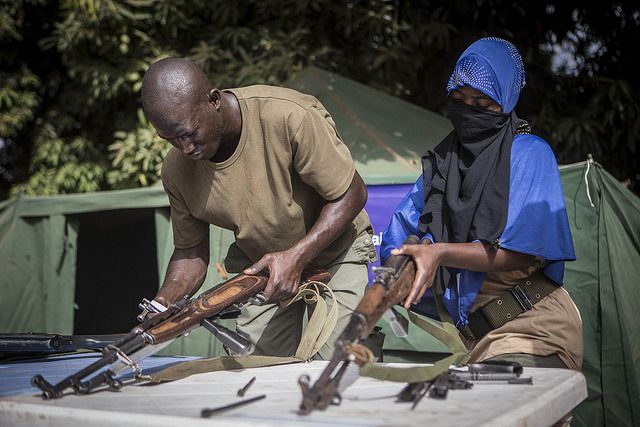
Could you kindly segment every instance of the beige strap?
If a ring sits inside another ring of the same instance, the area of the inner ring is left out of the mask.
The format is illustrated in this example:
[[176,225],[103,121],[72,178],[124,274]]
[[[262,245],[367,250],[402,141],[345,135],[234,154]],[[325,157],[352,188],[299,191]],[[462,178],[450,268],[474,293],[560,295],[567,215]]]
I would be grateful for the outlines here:
[[369,363],[363,366],[360,371],[360,375],[384,380],[400,382],[407,382],[430,381],[442,373],[447,371],[450,365],[460,365],[466,363],[470,357],[470,353],[466,348],[460,337],[451,317],[443,303],[441,297],[434,292],[442,326],[438,326],[435,321],[430,321],[417,315],[409,310],[408,315],[412,322],[445,344],[452,354],[439,360],[432,366],[424,366],[409,368],[386,367]]
[[387,381],[412,383],[417,382],[430,381],[442,373],[447,371],[451,365],[458,365],[466,363],[465,354],[459,353],[455,353],[437,361],[433,366],[422,366],[406,368],[384,366],[372,363],[368,363],[363,366],[360,371],[360,376],[365,376]]
[[241,357],[231,356],[220,356],[220,357],[197,359],[177,364],[150,375],[142,375],[139,379],[157,383],[181,379],[196,374],[226,370],[243,369],[276,365],[282,364],[302,362],[301,359],[290,357],[262,356],[254,356],[250,355]]
[[[302,299],[307,304],[315,304],[315,308],[304,332],[299,345],[296,351],[295,357],[305,361],[313,357],[326,342],[337,324],[338,314],[338,310],[336,298],[334,293],[330,287],[324,283],[315,281],[311,281],[300,285],[297,295],[290,299],[281,302],[281,306],[285,307]],[[331,309],[327,315],[327,305],[321,295],[323,291],[328,293],[332,300]]]

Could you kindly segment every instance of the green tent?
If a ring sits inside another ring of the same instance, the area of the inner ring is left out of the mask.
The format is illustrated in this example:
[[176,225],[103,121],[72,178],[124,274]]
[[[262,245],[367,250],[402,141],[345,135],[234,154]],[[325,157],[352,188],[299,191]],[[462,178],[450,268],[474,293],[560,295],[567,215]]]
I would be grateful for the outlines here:
[[[115,333],[127,331],[136,324],[137,302],[154,295],[162,279],[172,248],[168,201],[160,186],[141,189],[48,197],[20,197],[0,203],[0,332],[46,332],[85,334]],[[640,340],[635,323],[640,302],[640,200],[597,164],[589,162],[562,167],[561,174],[578,261],[567,264],[566,287],[578,305],[584,321],[585,355],[583,370],[588,382],[589,396],[574,412],[574,425],[638,425],[640,421],[638,409]],[[445,118],[370,88],[315,68],[310,68],[289,85],[319,97],[331,112],[373,197],[381,187],[388,190],[383,201],[391,210],[420,173],[419,158],[426,149],[434,146],[451,128]],[[426,360],[428,355],[445,351],[443,346],[411,325],[409,340],[394,338],[384,320],[380,323],[387,335],[384,348],[385,360]],[[222,354],[221,346],[203,327],[166,348],[162,353],[210,356]],[[211,266],[204,289],[223,280],[221,271],[214,266],[221,264],[233,237],[231,232],[212,227]],[[384,227],[389,217],[371,218]]]
[[311,94],[318,98],[332,115],[342,138],[351,151],[357,167],[367,185],[384,184],[413,183],[422,172],[420,159],[426,149],[435,147],[452,129],[450,122],[443,116],[344,77],[310,66],[287,85],[302,92]]
[[561,167],[561,175],[577,260],[566,264],[565,285],[582,313],[585,354],[582,370],[588,381],[588,397],[574,413],[574,425],[636,426],[640,424],[640,336],[638,327],[640,302],[640,199],[598,165],[589,161],[582,164]]

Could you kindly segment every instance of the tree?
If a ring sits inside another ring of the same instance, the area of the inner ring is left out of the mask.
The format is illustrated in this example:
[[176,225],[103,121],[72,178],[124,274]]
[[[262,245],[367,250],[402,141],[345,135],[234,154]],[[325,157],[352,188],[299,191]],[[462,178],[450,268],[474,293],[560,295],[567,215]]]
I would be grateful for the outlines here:
[[[143,74],[150,64],[165,56],[186,56],[200,65],[220,88],[260,83],[280,85],[311,63],[437,111],[445,113],[445,85],[457,57],[469,43],[487,34],[512,39],[523,55],[527,71],[527,85],[516,111],[531,121],[534,131],[552,144],[561,163],[584,160],[589,152],[618,178],[635,185],[640,169],[636,148],[640,117],[638,110],[639,83],[632,78],[633,44],[640,28],[640,10],[629,0],[614,3],[565,1],[522,5],[512,0],[453,1],[444,4],[412,0],[314,0],[240,1],[209,0],[179,1],[157,0],[0,0],[0,53],[3,63],[0,79],[0,199],[22,192],[29,194],[61,194],[150,185],[159,178],[159,166],[168,147],[150,127],[140,109],[139,91]],[[565,57],[571,61],[558,65],[557,59]]]

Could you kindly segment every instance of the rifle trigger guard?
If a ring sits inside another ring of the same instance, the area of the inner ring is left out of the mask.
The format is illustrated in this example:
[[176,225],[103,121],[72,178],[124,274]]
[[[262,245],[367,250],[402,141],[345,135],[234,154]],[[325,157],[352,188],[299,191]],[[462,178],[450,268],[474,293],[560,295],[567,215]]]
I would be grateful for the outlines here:
[[261,306],[267,303],[269,296],[263,292],[259,292],[259,293],[252,297],[250,297],[248,301],[253,305],[260,306]]

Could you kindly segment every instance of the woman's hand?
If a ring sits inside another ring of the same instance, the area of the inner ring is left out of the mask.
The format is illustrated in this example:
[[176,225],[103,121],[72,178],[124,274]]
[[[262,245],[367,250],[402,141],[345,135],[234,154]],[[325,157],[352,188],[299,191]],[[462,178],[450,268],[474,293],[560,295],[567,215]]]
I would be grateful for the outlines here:
[[483,242],[461,243],[440,243],[430,244],[426,238],[421,244],[403,245],[391,251],[392,255],[411,255],[416,265],[416,276],[410,294],[405,300],[404,307],[409,309],[410,305],[419,302],[423,294],[434,282],[436,270],[440,266],[450,267],[483,272],[509,271],[527,268],[533,264],[536,256],[503,249],[495,249]]
[[435,246],[425,239],[422,244],[405,244],[391,251],[391,255],[408,255],[412,257],[416,265],[416,273],[412,288],[403,305],[408,310],[412,304],[420,302],[422,296],[428,288],[432,286],[435,279],[436,271],[439,265],[438,254]]

